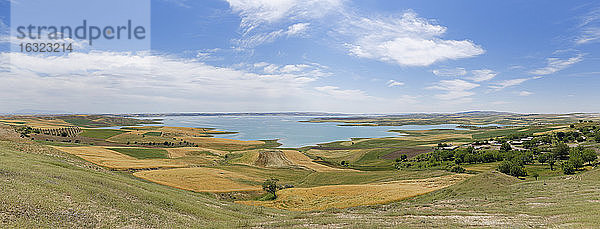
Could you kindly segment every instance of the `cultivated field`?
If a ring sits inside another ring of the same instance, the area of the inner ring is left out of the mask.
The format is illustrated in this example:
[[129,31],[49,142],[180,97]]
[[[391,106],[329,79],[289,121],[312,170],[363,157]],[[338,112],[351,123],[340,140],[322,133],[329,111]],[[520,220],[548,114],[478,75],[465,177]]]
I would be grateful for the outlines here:
[[303,211],[318,210],[324,210],[332,208],[344,208],[365,205],[370,205],[383,204],[423,194],[444,188],[462,181],[472,175],[458,174],[440,177],[421,179],[406,180],[382,183],[375,183],[359,185],[332,185],[309,188],[295,188],[285,189],[279,192],[277,199],[272,201],[240,201],[239,203],[256,206],[264,206],[289,210]]
[[75,155],[83,159],[98,165],[117,170],[138,169],[163,168],[172,168],[189,166],[186,164],[181,162],[168,159],[140,159],[120,153],[116,151],[108,149],[105,147],[98,146],[78,147],[68,147],[50,146],[56,149],[65,152]]
[[225,192],[248,191],[255,191],[262,190],[260,186],[247,184],[250,183],[260,183],[262,180],[252,177],[247,176],[242,174],[214,168],[206,168],[198,167],[196,168],[185,168],[147,171],[136,172],[133,175],[137,177],[161,184],[186,190],[201,192]]

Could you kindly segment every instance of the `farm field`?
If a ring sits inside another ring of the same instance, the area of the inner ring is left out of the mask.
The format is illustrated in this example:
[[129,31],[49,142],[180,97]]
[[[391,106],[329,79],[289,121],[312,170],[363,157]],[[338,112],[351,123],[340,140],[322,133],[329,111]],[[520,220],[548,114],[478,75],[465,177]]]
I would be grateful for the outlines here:
[[244,201],[238,202],[245,204],[255,206],[264,206],[289,210],[301,211],[320,210],[324,210],[332,208],[345,208],[366,205],[370,205],[383,204],[423,194],[444,188],[462,181],[472,175],[466,174],[458,174],[439,177],[422,179],[405,180],[382,183],[374,183],[358,185],[329,185],[310,188],[292,188],[283,190],[279,193],[279,197],[273,201]]
[[[136,169],[164,168],[183,167],[188,165],[185,163],[167,159],[140,159],[103,147],[98,146],[78,147],[67,147],[51,146],[54,148],[77,156],[83,159],[98,165],[117,170]],[[128,149],[127,147],[122,149]]]

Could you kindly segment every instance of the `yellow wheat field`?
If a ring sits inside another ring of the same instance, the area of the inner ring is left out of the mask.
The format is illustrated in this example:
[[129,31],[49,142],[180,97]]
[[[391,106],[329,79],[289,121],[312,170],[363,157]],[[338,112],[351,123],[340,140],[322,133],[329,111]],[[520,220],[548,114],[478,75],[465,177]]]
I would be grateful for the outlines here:
[[237,173],[219,169],[202,167],[197,167],[193,168],[182,168],[161,170],[143,171],[134,173],[134,176],[157,183],[181,189],[199,192],[222,192],[245,191],[253,191],[262,190],[261,186],[248,184],[249,183],[261,183],[260,179],[247,176]]
[[61,151],[75,155],[85,160],[101,166],[119,170],[134,169],[161,168],[175,168],[189,166],[186,163],[169,159],[139,159],[99,146],[73,147],[68,147],[50,146]]
[[466,179],[472,175],[464,174],[458,174],[432,178],[399,181],[373,184],[355,185],[336,185],[322,186],[310,188],[295,188],[285,189],[278,192],[278,198],[273,201],[238,201],[238,203],[257,206],[262,206],[283,209],[300,211],[315,210],[321,210],[333,208],[344,208],[365,205],[383,204],[427,193],[450,186]]

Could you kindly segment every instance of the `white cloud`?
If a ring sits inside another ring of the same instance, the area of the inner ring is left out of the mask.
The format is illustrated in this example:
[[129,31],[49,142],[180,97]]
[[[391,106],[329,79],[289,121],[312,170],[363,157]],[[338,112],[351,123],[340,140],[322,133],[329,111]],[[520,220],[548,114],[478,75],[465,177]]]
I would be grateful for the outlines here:
[[473,81],[478,82],[488,81],[494,78],[498,73],[488,69],[483,69],[479,70],[471,70],[472,76],[466,78]]
[[520,78],[502,81],[488,87],[492,89],[492,90],[497,91],[501,90],[508,87],[519,85],[529,80],[536,79],[538,78],[534,77],[531,77],[533,78]]
[[579,45],[596,42],[600,41],[600,7],[593,9],[588,13],[581,17],[581,23],[578,25],[579,33],[577,37],[575,37],[575,45]]
[[370,100],[377,99],[374,97],[369,95],[365,92],[361,90],[351,89],[347,89],[345,90],[340,88],[336,86],[322,86],[320,87],[315,87],[316,90],[326,94],[329,96],[336,98],[343,98],[355,100]]
[[240,64],[240,67],[244,68],[251,70],[259,70],[259,72],[270,74],[302,74],[309,75],[316,78],[324,77],[332,75],[331,73],[326,71],[327,67],[315,63],[303,64],[296,64],[280,65],[263,62],[259,62],[249,65]]
[[542,68],[537,69],[530,72],[531,74],[540,75],[546,75],[555,73],[583,60],[583,54],[578,54],[577,56],[566,59],[554,58],[547,58],[547,66]]
[[0,74],[0,96],[3,100],[0,104],[0,110],[10,111],[27,104],[34,104],[40,108],[69,110],[75,112],[126,112],[144,111],[149,112],[153,109],[160,109],[164,111],[181,111],[258,110],[283,110],[301,107],[312,100],[328,100],[318,94],[309,84],[316,81],[319,77],[314,71],[324,71],[315,66],[289,73],[281,72],[278,67],[272,74],[254,73],[248,70],[213,66],[192,60],[141,53],[89,52],[91,53],[74,53],[64,56],[27,55],[20,53],[0,53],[1,66],[6,67]]
[[582,30],[580,36],[576,38],[575,42],[579,45],[593,42],[600,41],[600,27],[589,27],[591,28],[586,28]]
[[285,33],[289,36],[299,34],[305,33],[308,30],[310,23],[296,23],[298,24],[294,24],[288,27],[288,29]]
[[438,25],[434,25],[427,20],[419,17],[413,12],[410,11],[405,13],[399,18],[380,18],[376,19],[361,17],[352,17],[346,21],[338,31],[342,34],[350,36],[352,41],[346,44],[350,54],[358,57],[372,59],[396,64],[404,66],[428,66],[436,62],[447,60],[451,60],[471,57],[479,55],[485,52],[481,47],[468,40],[445,40],[440,37],[447,31],[445,27]]
[[390,87],[401,86],[405,85],[405,83],[396,81],[394,80],[389,80],[387,83],[387,87]]
[[222,60],[221,56],[220,58],[214,55],[222,49],[217,48],[213,48],[215,49],[205,49],[197,51],[196,57],[198,60],[205,61],[218,60]]
[[526,91],[522,91],[518,92],[518,95],[521,96],[528,96],[533,94],[532,92]]
[[305,20],[319,18],[324,16],[332,10],[340,8],[342,4],[342,0],[257,0],[226,0],[230,5],[233,12],[239,14],[242,19],[241,26],[246,32],[248,32],[262,25],[275,23],[286,20]]
[[303,34],[308,30],[310,23],[298,23],[290,26],[286,29],[282,29],[274,31],[267,33],[258,33],[254,35],[245,37],[241,39],[234,40],[240,47],[245,48],[253,48],[262,44],[270,43],[281,37],[287,36],[288,37],[295,36],[299,36]]
[[242,49],[253,48],[263,44],[272,42],[279,38],[286,36],[288,37],[305,35],[309,29],[310,23],[308,21],[321,18],[342,7],[342,0],[279,0],[275,1],[271,0],[226,0],[229,4],[232,12],[238,14],[242,19],[240,26],[243,32],[241,38],[233,41]]
[[437,76],[450,77],[463,76],[467,74],[467,71],[463,68],[452,68],[450,69],[436,69],[431,72]]
[[469,90],[473,89],[480,86],[479,84],[473,83],[458,79],[453,80],[443,80],[439,82],[436,85],[426,88],[432,90],[439,90],[444,91],[447,93],[439,94],[435,95],[436,98],[444,100],[451,100],[458,99],[474,95],[475,93]]

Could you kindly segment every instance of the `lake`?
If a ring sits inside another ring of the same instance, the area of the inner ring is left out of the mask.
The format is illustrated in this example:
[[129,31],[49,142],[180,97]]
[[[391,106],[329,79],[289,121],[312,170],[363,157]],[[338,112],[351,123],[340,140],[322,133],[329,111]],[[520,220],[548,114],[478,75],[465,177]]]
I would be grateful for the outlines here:
[[214,128],[220,130],[240,132],[236,134],[217,135],[217,137],[224,138],[242,140],[260,140],[279,139],[279,142],[283,144],[281,147],[300,147],[335,141],[348,140],[356,138],[397,137],[402,135],[394,132],[389,132],[389,130],[418,130],[441,129],[459,129],[456,124],[424,125],[384,126],[338,126],[339,123],[318,123],[298,122],[317,117],[303,116],[166,116],[164,117],[152,117],[163,119],[163,125],[168,126],[191,127],[203,127]]

